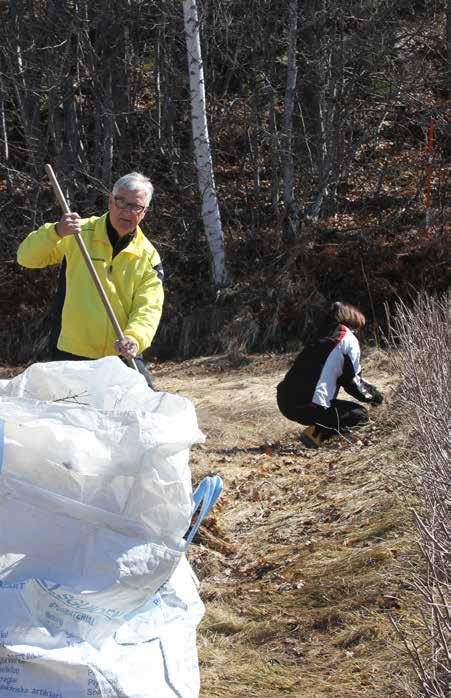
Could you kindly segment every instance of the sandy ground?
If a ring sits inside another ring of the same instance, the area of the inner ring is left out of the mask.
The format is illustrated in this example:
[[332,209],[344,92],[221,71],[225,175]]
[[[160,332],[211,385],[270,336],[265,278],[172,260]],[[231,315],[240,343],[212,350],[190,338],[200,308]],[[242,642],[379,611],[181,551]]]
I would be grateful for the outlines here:
[[389,397],[381,408],[370,408],[371,423],[350,440],[337,439],[318,451],[307,451],[298,440],[300,427],[284,418],[277,410],[274,391],[296,355],[253,355],[240,368],[232,368],[226,356],[204,357],[181,363],[165,363],[151,368],[158,388],[187,396],[195,404],[201,429],[206,436],[206,444],[193,447],[191,460],[195,482],[206,474],[219,473],[226,485],[220,502],[202,530],[190,558],[201,580],[201,591],[207,610],[199,634],[203,697],[268,696],[324,697],[359,696],[381,698],[405,695],[400,684],[404,671],[387,614],[403,610],[396,567],[406,542],[402,530],[403,519],[386,469],[396,468],[403,437],[391,426],[390,399],[396,383],[386,354],[369,350],[363,357],[364,375]]

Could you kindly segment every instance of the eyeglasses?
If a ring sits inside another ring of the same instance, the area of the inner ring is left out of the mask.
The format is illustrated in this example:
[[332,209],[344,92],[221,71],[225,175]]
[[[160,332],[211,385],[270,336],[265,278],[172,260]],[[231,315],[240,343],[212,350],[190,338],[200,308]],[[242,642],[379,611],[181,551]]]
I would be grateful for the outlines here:
[[147,207],[137,204],[132,204],[127,202],[119,196],[114,196],[114,200],[118,208],[122,210],[128,210],[135,214],[141,214]]

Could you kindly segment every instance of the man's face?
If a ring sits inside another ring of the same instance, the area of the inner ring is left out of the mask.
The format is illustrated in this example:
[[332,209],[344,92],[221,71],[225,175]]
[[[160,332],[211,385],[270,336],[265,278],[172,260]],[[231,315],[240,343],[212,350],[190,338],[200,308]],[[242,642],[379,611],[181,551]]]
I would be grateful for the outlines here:
[[132,232],[143,219],[147,211],[146,200],[146,192],[142,190],[131,191],[127,189],[120,188],[115,196],[109,194],[109,211],[111,223],[120,237]]

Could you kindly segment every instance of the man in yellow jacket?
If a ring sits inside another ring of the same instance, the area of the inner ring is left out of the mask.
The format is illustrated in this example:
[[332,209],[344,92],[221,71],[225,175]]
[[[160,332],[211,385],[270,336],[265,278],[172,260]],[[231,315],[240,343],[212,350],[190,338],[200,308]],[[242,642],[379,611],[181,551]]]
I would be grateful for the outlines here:
[[[139,225],[146,214],[154,190],[151,182],[140,173],[132,172],[116,181],[110,195],[108,212],[99,217],[94,216],[84,219],[74,212],[64,214],[59,222],[45,224],[29,234],[18,248],[18,263],[27,268],[43,268],[50,265],[63,264],[56,298],[53,334],[54,344],[52,360],[70,360],[95,359],[111,355],[119,355],[126,358],[134,357],[140,371],[152,388],[151,380],[140,354],[151,344],[161,317],[163,301],[163,270],[158,252],[145,237]],[[83,239],[92,261],[124,335],[124,340],[118,340],[74,237],[78,232]]]

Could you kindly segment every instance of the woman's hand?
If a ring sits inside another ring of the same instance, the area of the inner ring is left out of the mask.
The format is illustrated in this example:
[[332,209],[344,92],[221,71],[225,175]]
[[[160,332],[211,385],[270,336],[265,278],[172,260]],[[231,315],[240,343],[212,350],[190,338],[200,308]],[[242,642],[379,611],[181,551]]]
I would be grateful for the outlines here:
[[372,405],[378,405],[382,404],[384,399],[382,394],[378,389],[373,386],[371,386],[372,397],[371,402]]

